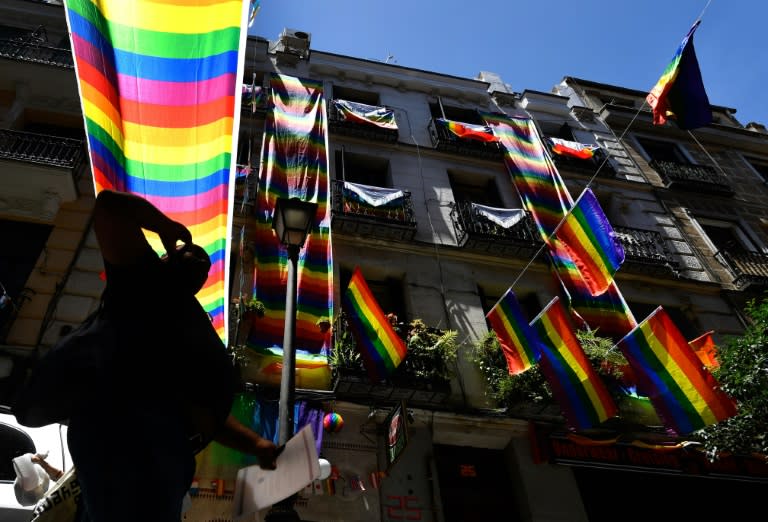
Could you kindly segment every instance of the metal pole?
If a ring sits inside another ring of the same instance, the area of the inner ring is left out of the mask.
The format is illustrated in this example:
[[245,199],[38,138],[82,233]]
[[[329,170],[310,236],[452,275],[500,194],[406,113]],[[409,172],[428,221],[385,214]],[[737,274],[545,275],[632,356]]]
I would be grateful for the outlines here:
[[297,265],[300,246],[288,245],[288,277],[286,295],[283,350],[283,363],[279,404],[278,437],[278,445],[285,444],[293,434],[294,421],[295,383],[295,370],[296,362],[295,345],[297,286]]

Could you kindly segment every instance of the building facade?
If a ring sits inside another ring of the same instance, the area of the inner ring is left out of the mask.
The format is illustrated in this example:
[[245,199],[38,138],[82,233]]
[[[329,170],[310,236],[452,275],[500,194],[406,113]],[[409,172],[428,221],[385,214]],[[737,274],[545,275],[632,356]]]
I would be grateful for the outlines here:
[[[759,123],[740,124],[731,108],[713,106],[714,123],[689,133],[671,124],[653,127],[644,92],[566,76],[548,92],[518,91],[492,71],[464,78],[311,49],[311,32],[287,29],[274,39],[248,38],[243,86],[267,89],[271,73],[321,81],[328,112],[328,147],[336,309],[354,268],[360,267],[382,308],[406,324],[414,318],[439,331],[456,331],[459,347],[450,381],[371,383],[336,371],[328,389],[306,394],[344,417],[344,429],[324,435],[322,456],[335,466],[333,479],[301,493],[295,505],[304,520],[480,520],[561,521],[608,520],[619,511],[629,520],[660,516],[660,505],[673,505],[663,513],[716,513],[721,507],[678,498],[679,487],[691,486],[714,497],[725,491],[744,506],[766,488],[766,470],[741,461],[718,467],[683,450],[659,449],[675,441],[656,428],[612,443],[610,430],[587,440],[569,436],[556,409],[531,409],[520,415],[499,409],[488,397],[485,379],[474,358],[473,344],[489,331],[485,315],[511,285],[531,318],[560,291],[527,220],[505,228],[478,211],[478,205],[497,210],[523,209],[498,144],[463,138],[445,129],[440,119],[481,126],[480,112],[532,117],[542,137],[599,146],[593,158],[581,159],[551,154],[559,172],[573,196],[590,186],[620,238],[627,257],[615,279],[638,321],[662,305],[688,340],[712,329],[718,342],[743,331],[742,305],[768,286],[768,131]],[[0,311],[3,393],[10,393],[34,354],[47,348],[96,308],[103,286],[101,261],[89,223],[94,194],[63,7],[54,3],[6,0],[0,32],[0,229],[4,245],[0,259],[0,281],[6,303]],[[241,113],[238,162],[252,173],[237,181],[233,241],[243,231],[246,242],[253,222],[253,200],[268,104],[251,94]],[[402,191],[398,205],[385,214],[347,201],[347,184]],[[201,496],[186,519],[227,519],[235,477],[230,473],[220,491]],[[393,110],[396,130],[343,118],[334,100]],[[231,298],[248,296],[255,263],[247,248],[232,261]],[[240,320],[233,304],[230,341],[247,336],[248,322]],[[659,504],[651,505],[626,493],[652,487]],[[201,479],[200,491],[212,489]]]

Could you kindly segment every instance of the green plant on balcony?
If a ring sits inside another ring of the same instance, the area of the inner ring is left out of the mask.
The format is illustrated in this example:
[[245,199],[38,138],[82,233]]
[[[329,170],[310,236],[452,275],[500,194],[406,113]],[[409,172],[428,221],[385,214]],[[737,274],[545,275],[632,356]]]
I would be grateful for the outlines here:
[[[457,332],[452,330],[444,331],[428,327],[418,318],[407,324],[406,339],[406,358],[395,371],[391,380],[400,382],[410,380],[449,381],[454,373],[458,345],[457,340]],[[364,368],[362,358],[355,339],[343,315],[335,323],[333,348],[329,357],[329,364],[336,375],[347,370],[362,372]],[[396,332],[401,336],[405,329],[403,323],[398,323],[396,317],[391,315],[389,318]]]
[[[513,376],[509,374],[503,353],[495,333],[491,331],[474,343],[474,360],[485,377],[487,385],[487,395],[500,407],[512,412],[525,409],[533,405],[542,409],[556,404],[550,387],[539,366],[535,365],[527,371]],[[627,364],[622,354],[613,348],[613,343],[610,339],[599,337],[592,332],[578,331],[576,334],[586,354],[599,376],[605,380],[617,401],[621,401],[624,396],[617,385],[623,374],[621,368]]]

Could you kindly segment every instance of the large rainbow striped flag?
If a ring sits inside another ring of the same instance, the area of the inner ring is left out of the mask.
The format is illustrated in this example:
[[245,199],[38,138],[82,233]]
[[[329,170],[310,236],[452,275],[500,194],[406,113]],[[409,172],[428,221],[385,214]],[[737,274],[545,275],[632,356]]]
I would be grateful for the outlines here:
[[726,395],[710,372],[704,367],[698,357],[664,309],[660,306],[617,344],[632,369],[639,386],[649,397],[660,418],[667,428],[682,436],[735,415],[737,410],[734,401]]
[[[313,226],[304,246],[300,251],[297,269],[297,312],[295,346],[298,362],[303,354],[317,356],[324,347],[325,335],[318,325],[320,318],[333,318],[333,279],[329,200],[330,182],[328,175],[326,106],[321,82],[274,73],[270,78],[268,110],[266,116],[258,191],[256,202],[254,296],[265,305],[264,317],[255,317],[246,343],[258,354],[271,358],[282,349],[288,268],[287,251],[279,242],[272,228],[274,208],[277,198],[296,198],[319,204]],[[315,365],[318,357],[312,357]],[[260,376],[252,376],[257,382]]]
[[598,295],[593,295],[575,263],[560,241],[551,241],[554,231],[574,204],[573,200],[553,162],[546,152],[545,147],[531,118],[512,117],[496,113],[482,113],[483,118],[498,138],[505,153],[505,163],[525,207],[531,214],[542,237],[549,247],[549,253],[555,275],[560,281],[572,311],[592,328],[596,328],[603,334],[621,337],[631,330],[637,323],[615,282],[609,284],[607,290]]
[[342,300],[342,304],[347,316],[347,320],[356,342],[371,381],[376,382],[387,379],[406,357],[406,345],[394,330],[368,286],[359,268],[357,266],[354,271]]
[[560,242],[576,266],[586,285],[593,295],[601,294],[607,290],[613,280],[613,276],[624,261],[624,250],[591,189],[586,188],[555,232],[555,239]]
[[570,428],[577,431],[593,428],[617,414],[618,410],[605,385],[587,358],[573,330],[566,311],[558,297],[555,297],[530,324],[538,334],[542,342],[540,366],[559,404]]
[[648,94],[646,99],[653,112],[653,124],[662,125],[669,119],[674,119],[680,129],[692,129],[709,124],[712,120],[712,114],[707,94],[704,87],[698,62],[695,52],[693,40],[694,33],[702,21],[698,19],[685,36],[672,59],[663,72],[657,83]]
[[487,319],[496,335],[505,357],[510,375],[516,375],[529,369],[540,359],[540,341],[538,336],[529,324],[524,315],[515,294],[510,287],[486,315]]
[[[240,0],[214,0],[187,2],[172,0],[66,0],[65,5],[89,147],[91,164],[96,192],[106,188],[137,194],[146,198],[170,217],[188,226],[195,242],[205,248],[211,258],[212,268],[207,282],[197,296],[205,310],[212,316],[215,327],[222,339],[226,340],[226,276],[229,254],[228,244],[230,175],[234,170],[232,150],[236,147],[240,80],[242,73],[247,24],[248,5]],[[155,235],[148,239],[159,253],[164,249]]]

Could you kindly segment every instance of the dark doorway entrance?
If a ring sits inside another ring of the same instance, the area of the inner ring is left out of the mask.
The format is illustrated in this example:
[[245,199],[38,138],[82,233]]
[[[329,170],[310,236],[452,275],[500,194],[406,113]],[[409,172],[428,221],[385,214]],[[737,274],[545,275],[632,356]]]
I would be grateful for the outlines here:
[[505,457],[502,451],[480,448],[440,445],[435,445],[434,450],[444,517],[445,522],[457,522],[495,520],[502,520],[513,522],[519,520],[519,512],[516,506]]

